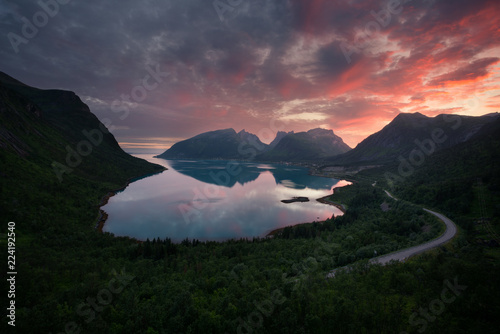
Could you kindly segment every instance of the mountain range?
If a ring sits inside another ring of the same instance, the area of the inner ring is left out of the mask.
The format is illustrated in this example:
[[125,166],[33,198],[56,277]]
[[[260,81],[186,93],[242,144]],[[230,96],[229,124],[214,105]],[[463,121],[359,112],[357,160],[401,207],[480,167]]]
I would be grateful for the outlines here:
[[[265,144],[255,135],[244,130],[237,133],[233,128],[207,132],[177,143],[157,157],[169,159],[189,158],[196,159],[227,159],[271,161],[314,161],[334,166],[384,165],[394,163],[403,158],[408,159],[420,152],[426,155],[464,143],[478,136],[488,129],[487,125],[494,122],[500,118],[498,113],[475,117],[471,116],[443,115],[428,117],[418,113],[401,113],[382,129],[366,138],[352,150],[332,130],[314,129],[304,132],[278,132],[275,139],[269,144]],[[59,90],[43,90],[31,87],[5,74],[0,72],[0,145],[4,161],[7,156],[20,158],[24,161],[36,161],[52,169],[52,176],[62,179],[74,172],[76,176],[103,177],[118,164],[135,165],[137,171],[147,166],[144,162],[125,153],[120,147],[114,137],[74,92]]]
[[184,158],[197,159],[228,159],[274,161],[311,161],[325,158],[350,151],[350,147],[344,143],[342,139],[334,134],[332,130],[327,130],[318,128],[303,132],[278,132],[274,140],[269,144],[264,143],[255,135],[243,130],[238,133],[233,129],[228,129],[206,132],[175,144],[157,157],[167,159],[180,159]]
[[382,129],[366,138],[353,149],[344,143],[342,139],[331,130],[317,128],[304,132],[278,132],[275,139],[268,145],[260,141],[258,137],[244,130],[238,133],[234,129],[229,129],[207,132],[177,143],[157,157],[168,159],[188,158],[195,159],[228,159],[270,161],[308,161],[321,162],[327,165],[338,166],[382,165],[391,164],[405,158],[417,159],[422,154],[427,155],[466,142],[481,132],[484,126],[494,121],[500,117],[498,113],[475,117],[443,114],[433,117],[429,117],[418,113],[401,113]]

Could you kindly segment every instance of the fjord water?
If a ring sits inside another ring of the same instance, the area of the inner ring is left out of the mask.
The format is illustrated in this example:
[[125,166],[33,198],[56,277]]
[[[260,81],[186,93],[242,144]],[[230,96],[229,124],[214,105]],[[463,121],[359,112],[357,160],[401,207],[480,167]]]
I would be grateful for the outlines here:
[[[134,181],[123,191],[110,198],[109,202],[102,208],[109,216],[102,230],[120,236],[128,236],[143,240],[157,238],[163,239],[168,237],[177,242],[187,238],[191,239],[220,241],[230,239],[260,237],[277,228],[302,223],[323,220],[343,213],[336,207],[319,203],[315,199],[331,194],[333,188],[343,186],[350,183],[344,181],[308,175],[307,168],[289,165],[269,164],[254,162],[241,162],[190,160],[166,160],[155,158],[151,155],[137,154],[135,156],[168,167],[164,172]],[[282,203],[281,200],[300,196],[310,198],[309,202]]]

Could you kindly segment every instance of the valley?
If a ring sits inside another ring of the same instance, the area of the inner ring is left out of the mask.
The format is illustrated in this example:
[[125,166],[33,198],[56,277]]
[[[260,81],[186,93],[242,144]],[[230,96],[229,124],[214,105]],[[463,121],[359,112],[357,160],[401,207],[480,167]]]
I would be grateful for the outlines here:
[[[427,328],[428,333],[455,332],[489,332],[497,328],[498,290],[483,287],[498,285],[499,249],[490,230],[498,232],[498,201],[500,197],[498,115],[460,118],[464,132],[445,132],[450,140],[439,145],[411,170],[402,167],[402,160],[410,161],[416,140],[432,138],[433,128],[458,124],[457,118],[447,123],[443,116],[430,117],[414,114],[399,116],[387,127],[403,127],[404,131],[380,131],[360,143],[357,147],[329,158],[293,157],[288,165],[271,164],[267,161],[235,159],[232,164],[212,156],[192,162],[182,159],[171,159],[167,168],[124,153],[113,136],[76,95],[64,91],[35,89],[3,74],[0,78],[0,169],[2,222],[16,222],[16,252],[18,267],[16,286],[16,331],[32,333],[34,323],[40,333],[74,329],[83,333],[242,332],[245,328],[268,333],[293,332],[415,332],[420,328],[408,320],[441,295],[444,282],[455,281],[466,287]],[[233,234],[218,240],[191,233],[216,222],[228,209],[212,206],[223,201],[223,195],[243,200],[232,221],[240,215],[249,220],[239,225],[243,229],[260,229],[253,234]],[[310,202],[282,204],[292,211],[304,205],[315,205],[310,215],[292,224],[278,212],[268,221],[280,221],[280,226],[258,226],[262,218],[255,218],[255,214],[284,199],[300,196],[304,190]],[[176,192],[175,183],[188,184],[183,202],[173,198],[174,211],[183,203],[191,207],[190,223],[169,224],[168,192]],[[107,205],[120,204],[109,216],[102,233],[94,228],[102,197],[135,179],[154,174],[129,184],[126,190],[110,197]],[[254,207],[248,207],[245,199],[256,191],[243,186],[263,183],[273,185],[272,198],[261,195]],[[163,195],[153,210],[164,213],[146,228],[141,219],[150,208],[153,186]],[[111,233],[105,229],[128,219],[140,222],[134,230],[153,234]],[[84,134],[99,129],[103,140],[90,153],[81,149],[89,138]],[[169,228],[187,228],[185,234],[154,230],[164,218]],[[230,131],[226,153],[240,145],[237,131]],[[80,148],[80,163],[68,165],[67,154]],[[113,289],[112,298],[96,305],[95,310],[88,304]],[[312,139],[336,140],[328,130],[325,136],[300,138],[299,145]],[[315,201],[321,197],[342,207],[344,214],[335,207]],[[339,270],[332,279],[324,279],[336,268],[349,266],[349,270]],[[369,153],[384,148],[391,159]],[[338,180],[353,181],[348,185],[331,190]],[[263,236],[274,227],[279,227],[270,239]],[[11,328],[3,321],[1,330],[7,334]],[[197,214],[211,211],[211,220]],[[164,184],[155,180],[172,175]],[[454,232],[452,221],[457,225],[457,235],[450,240]],[[312,151],[315,155],[330,151],[324,149]],[[192,152],[198,142],[186,146]],[[256,139],[245,131],[244,138]],[[304,166],[312,167],[309,176]],[[288,136],[282,136],[275,148]],[[135,195],[127,195],[136,186]]]

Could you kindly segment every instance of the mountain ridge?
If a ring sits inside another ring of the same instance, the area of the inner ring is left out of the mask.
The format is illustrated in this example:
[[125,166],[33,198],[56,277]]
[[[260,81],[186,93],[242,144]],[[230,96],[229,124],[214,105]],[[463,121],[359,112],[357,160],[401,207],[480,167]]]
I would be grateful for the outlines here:
[[387,164],[396,161],[400,156],[408,157],[412,151],[417,150],[425,143],[433,146],[436,151],[453,146],[468,140],[473,136],[486,124],[492,121],[498,114],[478,116],[464,116],[445,114],[441,114],[434,117],[428,117],[420,113],[399,113],[392,121],[379,131],[370,135],[362,141],[352,150],[343,154],[327,158],[326,160],[336,165],[371,164]]
[[321,160],[327,157],[347,152],[352,149],[348,145],[344,143],[342,138],[338,136],[330,129],[315,128],[304,132],[290,133],[285,136],[272,148],[268,151],[262,153],[257,156],[257,160],[274,161],[306,161]]
[[244,130],[237,133],[234,129],[229,128],[202,133],[177,143],[161,154],[155,157],[170,159],[188,158],[195,159],[231,159],[275,161],[279,160],[298,161],[319,159],[348,151],[350,147],[343,142],[342,138],[336,136],[332,130],[318,128],[303,132],[296,133],[292,131],[288,132],[281,131],[277,133],[275,139],[269,144],[262,143],[257,136]]
[[275,138],[274,139],[269,145],[270,148],[274,148],[279,142],[282,139],[289,134],[293,134],[295,132],[293,131],[288,132],[282,131],[278,131]]
[[205,132],[176,143],[171,147],[161,154],[155,157],[166,159],[247,159],[251,156],[255,156],[257,151],[267,149],[268,145],[261,142],[257,136],[243,130],[238,133],[232,128],[224,129]]
[[[50,177],[62,183],[69,175],[80,177],[105,178],[107,170],[111,170],[120,164],[125,169],[123,174],[132,175],[141,175],[140,169],[145,168],[146,172],[161,168],[143,160],[129,155],[122,150],[115,138],[74,92],[53,89],[43,90],[26,85],[4,73],[0,72],[0,152],[4,161],[16,161],[20,164],[29,163],[37,163],[41,169],[49,168],[52,172]],[[16,173],[11,169],[8,173]],[[137,171],[129,173],[129,169]],[[121,172],[115,177],[120,178]]]

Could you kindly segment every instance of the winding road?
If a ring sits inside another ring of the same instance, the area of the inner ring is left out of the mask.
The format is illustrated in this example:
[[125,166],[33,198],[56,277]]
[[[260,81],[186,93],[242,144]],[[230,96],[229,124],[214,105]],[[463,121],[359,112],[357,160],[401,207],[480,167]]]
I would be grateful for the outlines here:
[[[446,224],[446,229],[444,233],[437,238],[423,244],[416,246],[404,249],[391,253],[374,258],[373,258],[368,262],[372,264],[380,264],[384,265],[392,261],[404,261],[410,257],[434,248],[446,243],[452,239],[457,234],[457,228],[454,222],[442,214],[424,208],[423,210],[435,216]],[[339,269],[350,270],[350,265],[338,268],[337,268],[329,272],[327,276],[329,278],[333,278]],[[388,196],[396,200],[389,192],[385,191]]]

